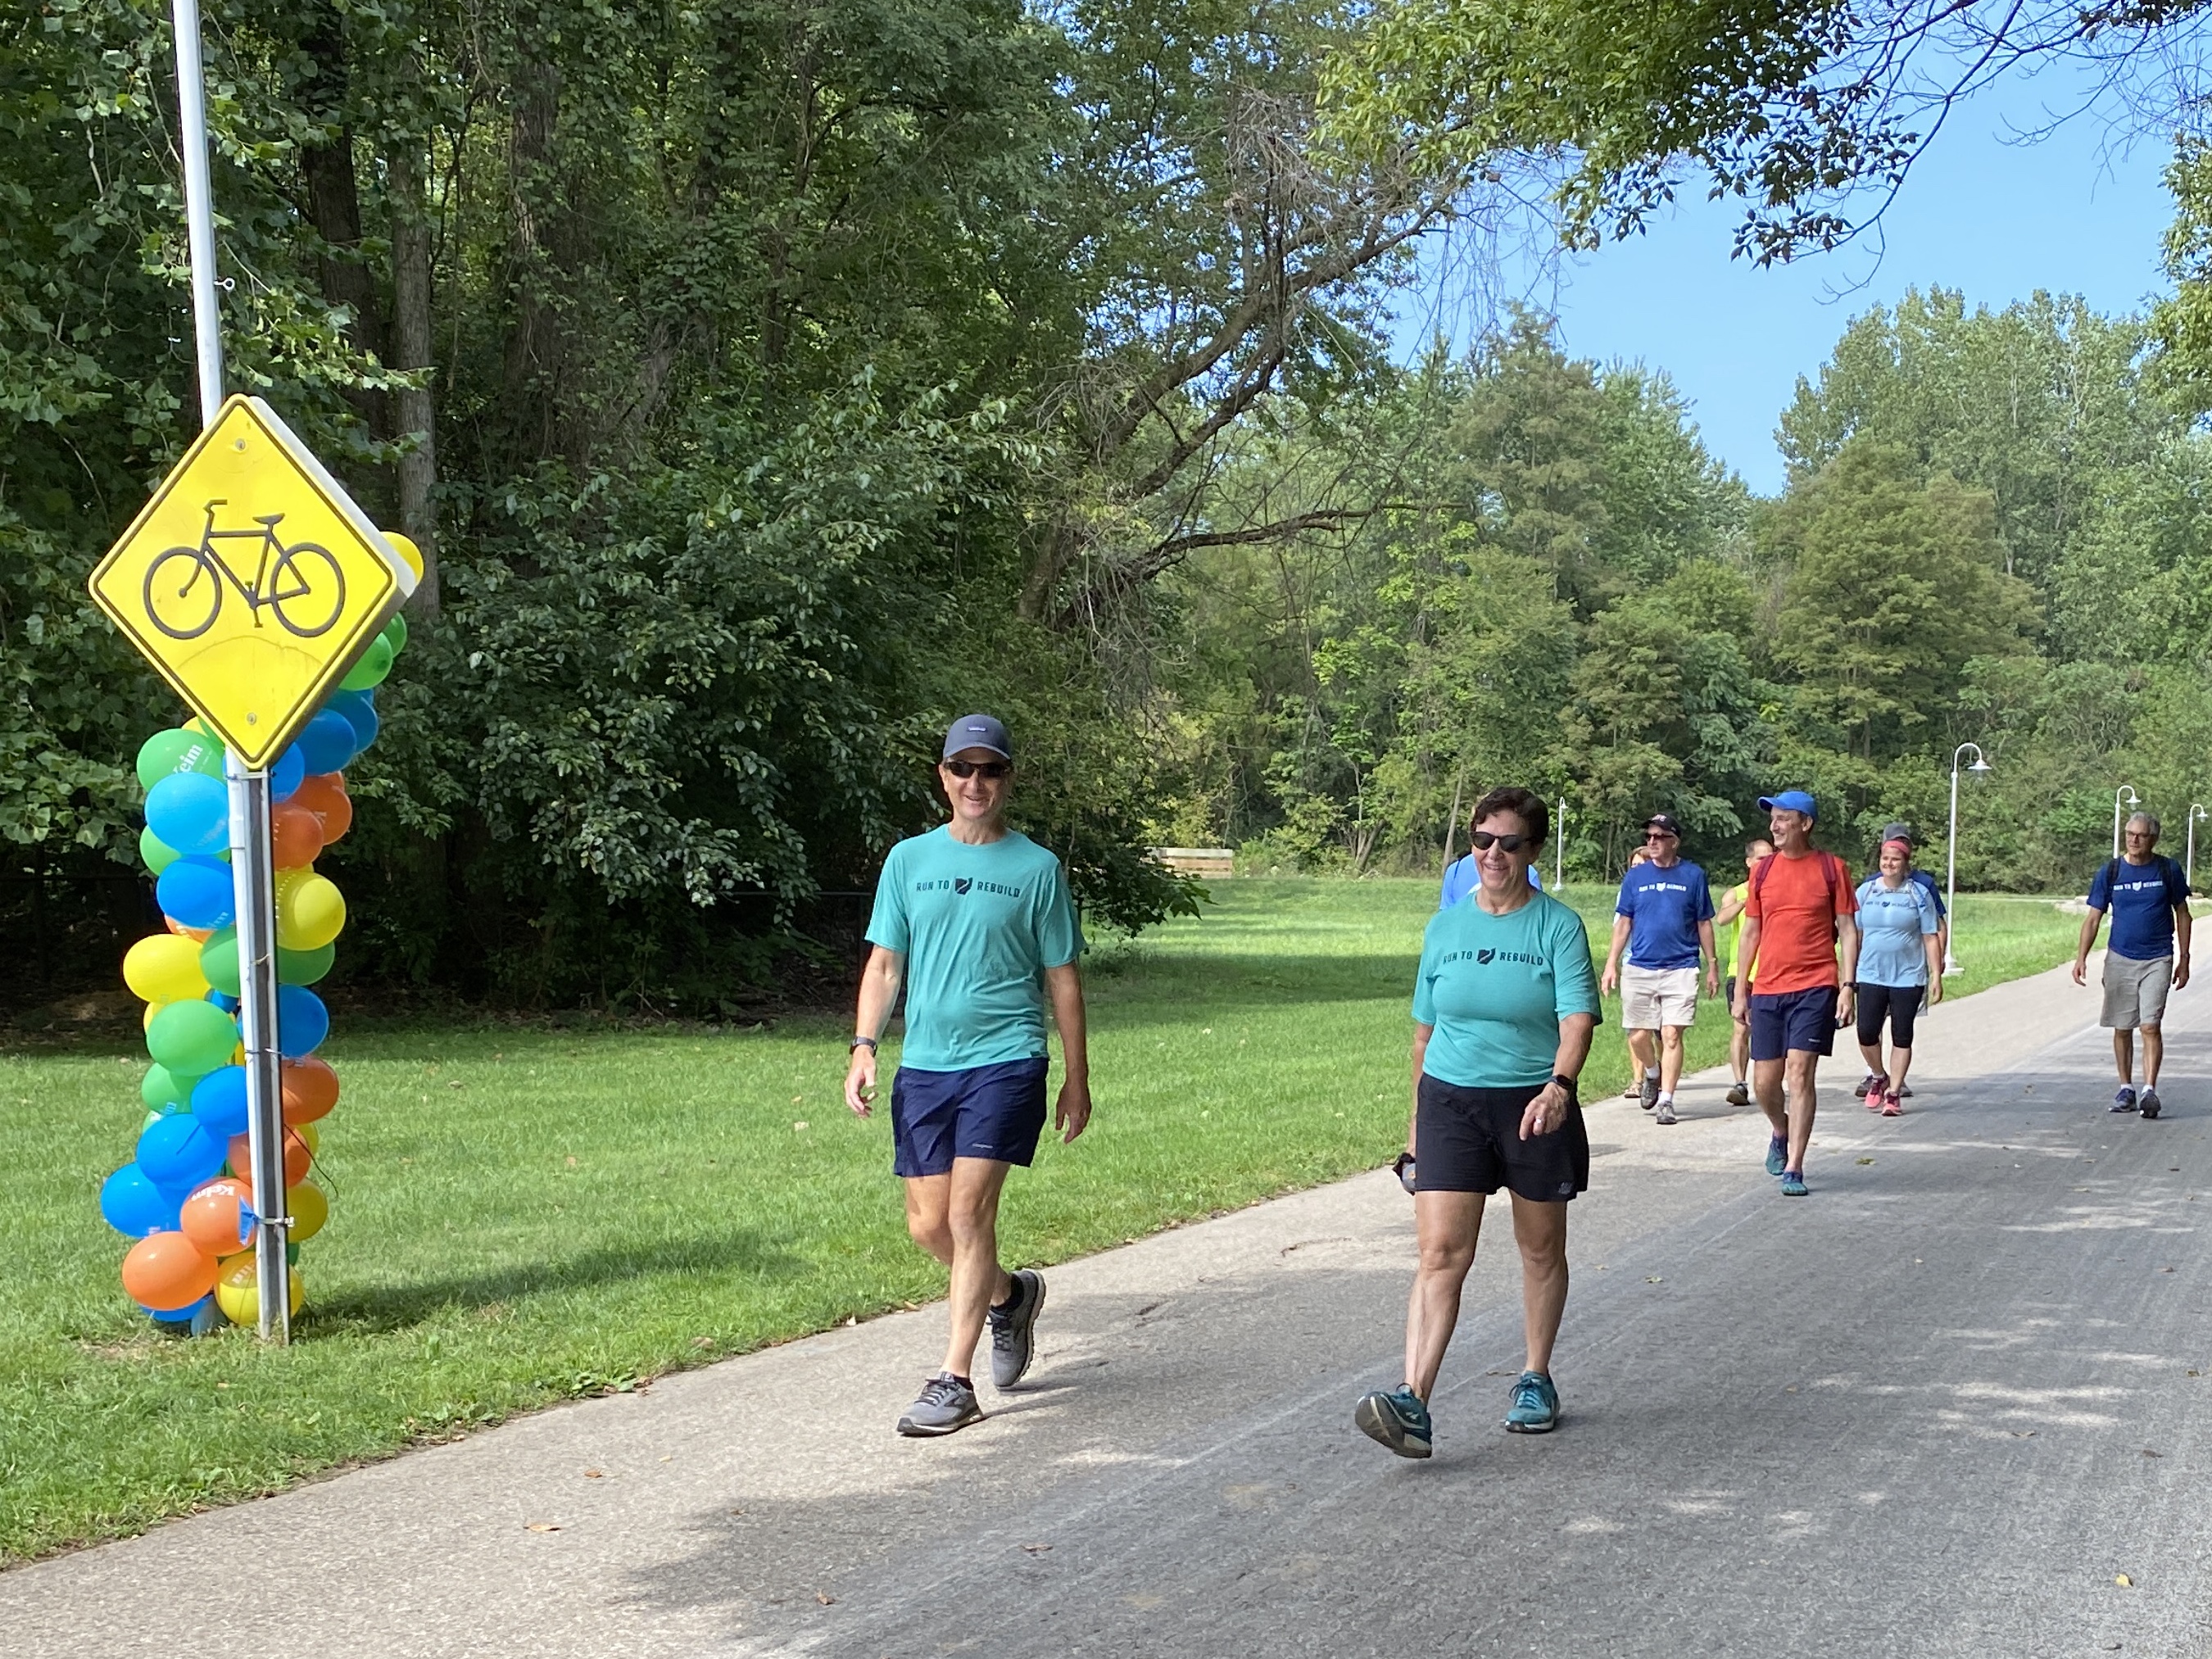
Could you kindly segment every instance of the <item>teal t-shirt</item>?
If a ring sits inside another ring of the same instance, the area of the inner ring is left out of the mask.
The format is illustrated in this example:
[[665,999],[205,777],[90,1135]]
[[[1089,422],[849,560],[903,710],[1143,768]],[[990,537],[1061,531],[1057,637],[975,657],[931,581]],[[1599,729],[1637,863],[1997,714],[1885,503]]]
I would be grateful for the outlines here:
[[1573,1013],[1601,1014],[1596,977],[1583,921],[1570,907],[1547,895],[1540,895],[1506,915],[1493,917],[1472,901],[1438,913],[1427,925],[1413,1004],[1413,1020],[1434,1028],[1423,1065],[1424,1073],[1458,1087],[1498,1088],[1540,1085],[1553,1073],[1560,1018]]
[[866,939],[905,957],[906,1023],[901,1063],[922,1070],[947,1071],[1044,1057],[1048,1053],[1041,971],[1075,961],[1084,946],[1072,897],[1057,857],[1017,831],[981,846],[960,842],[941,828],[901,842],[891,849],[878,880]]

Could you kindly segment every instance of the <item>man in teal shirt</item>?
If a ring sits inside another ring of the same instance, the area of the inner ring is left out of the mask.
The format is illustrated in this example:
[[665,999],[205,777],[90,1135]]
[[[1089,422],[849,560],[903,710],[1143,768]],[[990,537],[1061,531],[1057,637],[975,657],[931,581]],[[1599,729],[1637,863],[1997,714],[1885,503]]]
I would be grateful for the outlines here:
[[1078,962],[1083,944],[1066,880],[1056,857],[1004,823],[1012,765],[1007,730],[995,717],[977,714],[955,721],[945,735],[939,778],[953,812],[950,823],[894,846],[878,878],[846,1086],[848,1105],[867,1117],[877,1091],[877,1048],[903,982],[907,991],[906,1030],[891,1097],[896,1173],[904,1180],[910,1236],[950,1269],[950,1337],[944,1365],[896,1425],[902,1435],[950,1434],[981,1417],[970,1371],[983,1325],[992,1326],[994,1383],[1012,1389],[1029,1369],[1045,1281],[1031,1269],[1008,1273],[997,1261],[996,1210],[1009,1168],[1030,1165],[1044,1122],[1048,1057],[1043,1006],[1048,995],[1062,1042],[1065,1073],[1053,1120],[1068,1142],[1082,1132],[1091,1115],[1085,1012]]

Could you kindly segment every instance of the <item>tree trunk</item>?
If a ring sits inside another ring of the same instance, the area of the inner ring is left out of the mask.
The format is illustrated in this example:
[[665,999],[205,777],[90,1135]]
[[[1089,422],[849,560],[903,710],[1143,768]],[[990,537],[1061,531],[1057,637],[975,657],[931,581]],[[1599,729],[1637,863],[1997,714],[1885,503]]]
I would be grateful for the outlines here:
[[[356,349],[386,362],[385,330],[375,286],[362,252],[362,228],[353,134],[345,119],[350,74],[342,20],[334,7],[318,3],[309,15],[300,44],[310,66],[300,84],[301,106],[325,131],[323,141],[301,147],[301,164],[308,216],[325,246],[318,250],[318,279],[325,299],[349,312],[348,337]],[[383,399],[373,392],[354,389],[345,394],[365,425],[380,436],[386,430]]]
[[562,89],[561,72],[552,64],[526,58],[517,65],[510,129],[509,276],[515,307],[505,356],[504,386],[507,412],[525,452],[535,459],[549,459],[559,452],[560,370],[556,313],[549,292],[556,277],[540,212],[555,205],[550,161]]
[[[403,138],[386,158],[390,188],[392,285],[392,368],[406,371],[428,371],[433,364],[431,238],[426,213],[421,153],[414,138]],[[436,482],[435,416],[432,390],[427,386],[396,390],[390,398],[394,437],[414,440],[413,447],[399,457],[396,465],[399,526],[420,551],[424,568],[413,602],[417,615],[434,623],[440,613],[438,538],[434,490]]]

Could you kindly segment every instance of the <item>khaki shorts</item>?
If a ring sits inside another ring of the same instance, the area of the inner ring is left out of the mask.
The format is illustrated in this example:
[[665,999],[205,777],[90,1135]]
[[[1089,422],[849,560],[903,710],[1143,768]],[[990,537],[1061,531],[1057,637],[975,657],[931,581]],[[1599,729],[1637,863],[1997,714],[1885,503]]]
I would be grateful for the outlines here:
[[2173,961],[2170,956],[2146,961],[2126,957],[2108,950],[2103,970],[2103,1006],[2100,1024],[2120,1031],[2160,1025],[2172,976]]
[[1626,964],[1622,970],[1623,1029],[1654,1030],[1664,1027],[1688,1028],[1695,1019],[1698,969],[1692,967],[1668,969],[1646,969]]

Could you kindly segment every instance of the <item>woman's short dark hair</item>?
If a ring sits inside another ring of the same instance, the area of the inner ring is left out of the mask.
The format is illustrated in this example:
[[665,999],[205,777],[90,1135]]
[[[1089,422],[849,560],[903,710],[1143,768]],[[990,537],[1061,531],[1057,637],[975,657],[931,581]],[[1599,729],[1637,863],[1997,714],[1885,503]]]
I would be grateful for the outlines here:
[[1533,844],[1541,845],[1548,839],[1549,811],[1546,801],[1531,791],[1518,787],[1503,787],[1487,791],[1475,804],[1469,821],[1471,826],[1479,826],[1487,818],[1501,811],[1518,817]]

